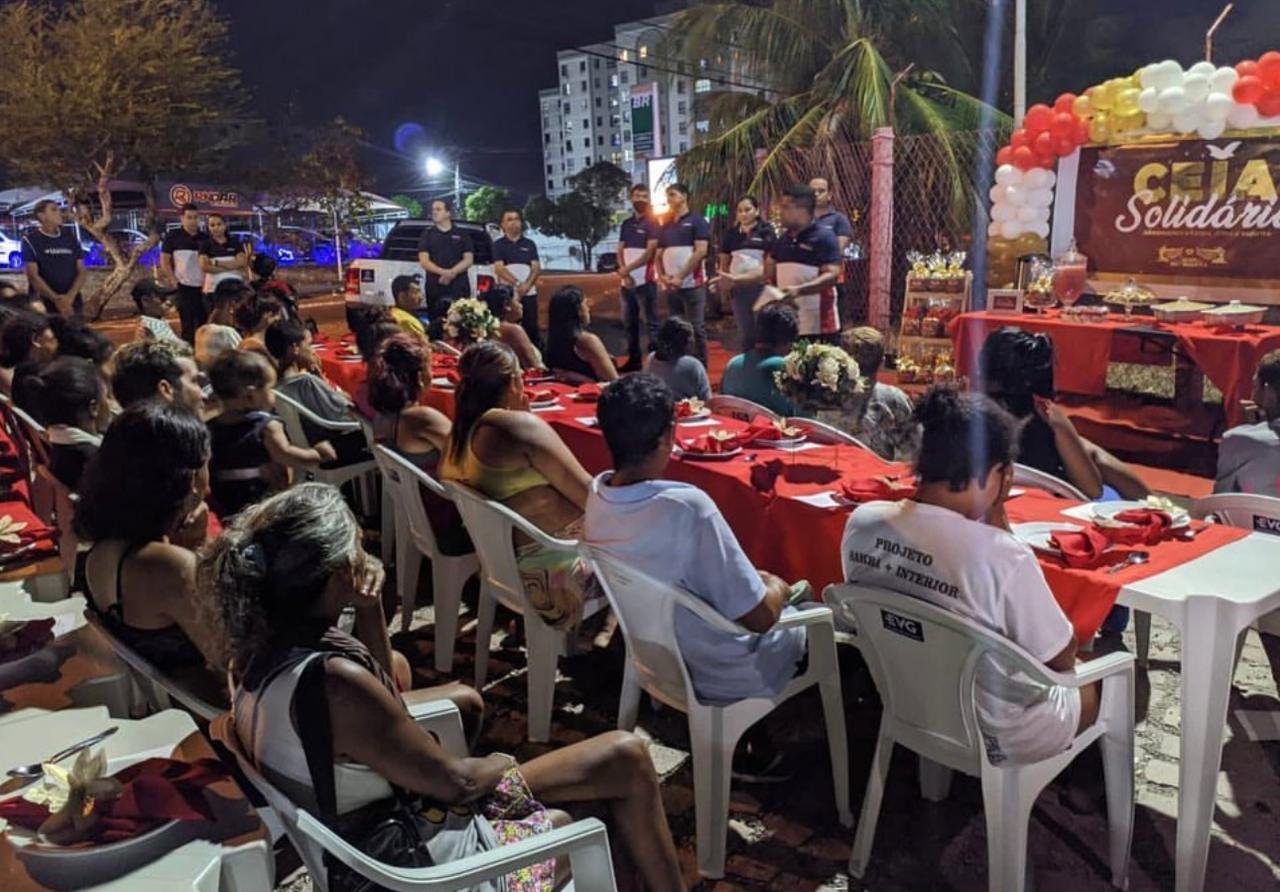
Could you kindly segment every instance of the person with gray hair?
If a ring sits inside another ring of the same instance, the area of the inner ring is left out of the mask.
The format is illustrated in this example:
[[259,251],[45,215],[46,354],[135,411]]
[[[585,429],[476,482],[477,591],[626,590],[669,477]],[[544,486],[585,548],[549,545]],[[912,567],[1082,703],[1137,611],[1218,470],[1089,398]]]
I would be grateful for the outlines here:
[[[360,833],[392,816],[412,821],[432,863],[441,864],[546,832],[566,818],[541,803],[602,800],[610,806],[618,833],[650,889],[685,889],[647,746],[633,734],[616,731],[558,749],[523,764],[506,754],[455,758],[412,720],[404,702],[411,696],[440,696],[439,688],[402,696],[393,678],[391,652],[379,599],[383,576],[379,563],[362,551],[358,523],[334,487],[308,482],[246,508],[202,556],[197,570],[198,589],[222,626],[233,689],[232,721],[242,746],[286,794],[318,815],[354,845],[374,844]],[[405,866],[419,863],[420,852],[376,846],[376,855],[383,862]],[[357,639],[336,630],[338,617],[347,606],[355,607]],[[549,886],[555,878],[555,861],[531,867],[535,879]],[[481,889],[509,888],[507,884],[484,884]],[[330,869],[331,888],[341,866]]]

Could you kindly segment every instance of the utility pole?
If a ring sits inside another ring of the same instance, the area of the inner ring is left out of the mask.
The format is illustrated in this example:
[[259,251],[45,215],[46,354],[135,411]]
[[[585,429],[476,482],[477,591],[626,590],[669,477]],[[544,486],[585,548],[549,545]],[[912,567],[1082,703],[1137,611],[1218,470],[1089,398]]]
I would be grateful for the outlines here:
[[1014,78],[1014,128],[1021,128],[1026,108],[1026,0],[1015,0]]
[[453,189],[454,193],[453,204],[456,213],[461,215],[462,195],[462,183],[460,173],[460,166],[459,162],[455,157],[454,170],[454,185]]

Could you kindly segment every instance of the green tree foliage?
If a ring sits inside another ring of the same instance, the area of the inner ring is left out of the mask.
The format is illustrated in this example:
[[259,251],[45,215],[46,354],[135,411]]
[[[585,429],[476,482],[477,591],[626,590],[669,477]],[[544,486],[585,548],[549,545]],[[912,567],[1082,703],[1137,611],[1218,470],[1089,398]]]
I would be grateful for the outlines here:
[[[210,0],[71,0],[59,3],[25,0],[0,7],[0,28],[5,35],[5,50],[0,55],[0,156],[13,182],[54,185],[76,207],[80,225],[101,241],[112,268],[97,294],[88,295],[87,313],[96,316],[130,276],[139,257],[159,239],[152,182],[159,174],[191,174],[206,170],[234,138],[240,91],[238,73],[229,63],[225,42],[227,27]],[[127,252],[108,232],[112,209],[108,180],[124,175],[143,181],[152,215],[152,238]]]
[[390,197],[390,201],[394,204],[398,205],[406,210],[412,218],[421,218],[423,214],[423,207],[420,201],[410,196],[403,194],[397,194]]
[[621,206],[630,183],[629,175],[621,168],[607,161],[599,161],[569,178],[569,183],[572,189],[583,196],[589,205],[613,211]]
[[490,186],[482,186],[467,196],[464,203],[465,219],[479,223],[498,223],[500,219],[502,210],[511,205],[511,196],[507,189]]
[[532,196],[526,204],[524,214],[527,224],[547,235],[572,239],[578,242],[585,269],[590,269],[594,248],[612,229],[612,211],[592,204],[582,193],[572,191],[557,199],[551,199],[542,195]]

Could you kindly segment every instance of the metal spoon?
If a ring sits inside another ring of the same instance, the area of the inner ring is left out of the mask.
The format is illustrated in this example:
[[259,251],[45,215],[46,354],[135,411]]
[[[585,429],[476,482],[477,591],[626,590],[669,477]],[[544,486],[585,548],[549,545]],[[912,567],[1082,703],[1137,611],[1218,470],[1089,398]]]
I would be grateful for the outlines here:
[[42,762],[25,765],[11,769],[6,773],[11,777],[29,779],[38,777],[43,774],[43,765],[60,761],[85,749],[101,742],[118,731],[118,726],[113,726],[85,740],[75,744],[55,754]]
[[1150,555],[1147,551],[1134,551],[1127,556],[1124,561],[1114,566],[1107,571],[1107,575],[1111,575],[1119,572],[1129,567],[1143,564],[1149,561]]

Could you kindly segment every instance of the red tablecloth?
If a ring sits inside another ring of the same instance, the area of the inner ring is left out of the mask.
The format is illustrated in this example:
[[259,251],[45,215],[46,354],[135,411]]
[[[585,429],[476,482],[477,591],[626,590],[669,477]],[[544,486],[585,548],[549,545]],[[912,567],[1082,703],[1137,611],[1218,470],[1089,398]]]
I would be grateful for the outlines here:
[[312,349],[320,361],[325,377],[333,384],[340,388],[349,396],[354,396],[360,384],[364,382],[367,372],[362,358],[355,347],[353,337],[345,336],[340,339],[330,339],[318,338],[313,341]]
[[35,543],[36,547],[29,554],[31,560],[40,560],[58,552],[58,538],[56,530],[44,524],[32,508],[30,484],[26,476],[26,470],[12,436],[4,424],[0,424],[0,504],[0,518],[7,516],[16,524],[26,524],[18,533],[19,543],[0,543],[0,565],[10,551]]
[[1107,365],[1111,357],[1115,332],[1144,325],[1171,334],[1209,380],[1224,393],[1224,408],[1229,426],[1242,422],[1238,402],[1251,397],[1253,372],[1262,356],[1280,347],[1280,326],[1253,326],[1238,332],[1221,332],[1200,324],[1161,325],[1149,317],[1126,318],[1120,314],[1112,314],[1105,323],[1081,323],[1066,321],[1053,310],[1047,314],[1014,316],[983,311],[964,314],[952,321],[950,328],[959,374],[974,377],[977,367],[977,356],[988,335],[1005,326],[1015,326],[1033,332],[1049,334],[1055,345],[1055,386],[1059,391],[1099,396],[1105,394]]

